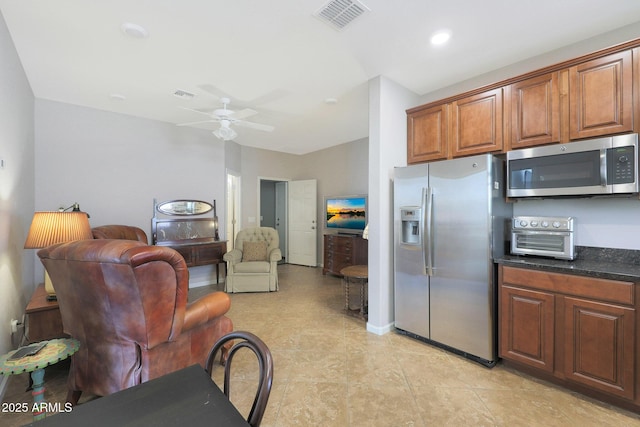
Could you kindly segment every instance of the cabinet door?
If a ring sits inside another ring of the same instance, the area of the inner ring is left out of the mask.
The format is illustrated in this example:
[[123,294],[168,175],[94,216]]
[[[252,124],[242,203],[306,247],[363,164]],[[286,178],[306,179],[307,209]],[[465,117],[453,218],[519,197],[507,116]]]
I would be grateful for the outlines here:
[[452,116],[451,125],[451,144],[452,156],[455,157],[499,151],[503,150],[503,89],[499,88],[452,102],[451,112]]
[[620,306],[565,297],[565,356],[564,371],[566,378],[615,395],[630,399],[634,397],[635,362],[633,358],[635,342],[635,309]]
[[558,77],[559,73],[555,72],[516,83],[511,86],[511,126],[512,130],[511,141],[511,149],[515,149],[551,143],[560,142],[560,127],[559,122],[560,106],[560,95]]
[[576,139],[632,131],[633,127],[632,119],[633,115],[632,107],[633,103],[632,78],[632,55],[630,50],[579,64],[569,69],[570,123],[570,139]]
[[504,285],[500,289],[500,357],[522,363],[552,373],[554,369],[554,322],[555,296],[550,293],[523,289]]
[[448,105],[444,104],[430,108],[410,113],[407,117],[407,135],[408,139],[407,150],[407,162],[410,164],[434,160],[446,159],[448,155],[448,141],[447,137],[448,125]]

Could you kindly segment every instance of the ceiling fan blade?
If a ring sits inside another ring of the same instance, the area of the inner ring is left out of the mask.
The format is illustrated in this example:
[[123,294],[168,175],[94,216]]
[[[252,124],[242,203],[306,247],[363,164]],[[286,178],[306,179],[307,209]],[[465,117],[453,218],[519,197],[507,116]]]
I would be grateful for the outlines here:
[[274,130],[275,128],[274,126],[256,123],[244,121],[238,121],[233,124],[243,127],[264,131],[270,132]]
[[240,111],[234,112],[228,115],[231,119],[236,120],[247,118],[256,114],[257,114],[257,111],[247,108],[244,109]]
[[212,119],[208,120],[203,120],[194,122],[182,123],[176,125],[178,126],[189,126],[199,124],[215,122],[219,122],[218,121],[217,119]]
[[201,114],[206,115],[210,117],[212,116],[212,113],[194,109],[182,106],[177,107],[185,110],[190,111]]

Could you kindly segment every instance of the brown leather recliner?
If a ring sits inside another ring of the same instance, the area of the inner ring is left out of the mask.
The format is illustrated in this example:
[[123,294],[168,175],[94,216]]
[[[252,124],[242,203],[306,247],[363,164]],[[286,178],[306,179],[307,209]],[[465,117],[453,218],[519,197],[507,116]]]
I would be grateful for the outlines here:
[[134,240],[143,242],[148,245],[148,238],[145,232],[139,228],[134,226],[120,225],[105,225],[92,228],[93,239],[113,239]]
[[230,309],[230,299],[225,292],[213,292],[187,305],[189,272],[182,256],[169,247],[148,246],[141,242],[126,240],[98,239],[64,243],[41,249],[38,254],[55,287],[65,332],[81,342],[79,351],[72,356],[68,383],[69,393],[66,399],[75,406],[82,392],[104,396],[197,363],[204,367],[209,352],[218,339],[233,330],[232,321],[224,315]]

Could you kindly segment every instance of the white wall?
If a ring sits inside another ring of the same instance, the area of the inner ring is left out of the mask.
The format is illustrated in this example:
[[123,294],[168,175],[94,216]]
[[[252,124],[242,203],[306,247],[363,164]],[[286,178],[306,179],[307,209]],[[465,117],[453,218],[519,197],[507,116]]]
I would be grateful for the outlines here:
[[514,215],[571,216],[575,218],[575,244],[579,246],[589,246],[640,250],[640,203],[638,199],[595,198],[593,199],[572,199],[519,201],[514,204]]
[[16,346],[17,342],[12,343],[10,328],[10,319],[21,319],[23,310],[35,286],[31,250],[23,249],[24,244],[33,214],[34,206],[34,170],[33,157],[34,149],[33,120],[34,98],[7,29],[3,18],[0,13],[0,150],[0,158],[4,163],[4,167],[0,169],[0,355],[5,353]]
[[[151,240],[151,219],[153,215],[153,200],[194,199],[209,201],[216,199],[219,213],[224,213],[225,179],[225,144],[205,130],[176,126],[171,124],[46,100],[37,100],[35,114],[36,210],[52,210],[78,202],[82,210],[89,213],[91,226],[114,224],[134,225],[143,229]],[[214,270],[213,265],[191,269],[191,285],[206,282]],[[37,278],[43,271],[40,261],[34,257]],[[219,233],[224,236],[224,229]]]
[[[317,179],[318,234],[317,244],[318,265],[324,265],[323,254],[323,235],[327,231],[324,224],[324,201],[326,196],[333,196],[363,194],[369,194],[369,163],[369,149],[368,138],[358,140],[321,150],[301,156],[300,160],[306,174]],[[301,177],[296,179],[305,179]]]
[[378,77],[370,81],[369,178],[369,295],[369,306],[367,330],[377,334],[383,334],[392,330],[394,320],[393,291],[393,200],[392,189],[393,167],[406,165],[407,150],[406,152],[407,130],[405,109],[417,104],[418,96],[414,93],[384,77]]
[[[295,155],[247,147],[241,147],[242,154],[241,158],[242,188],[242,228],[251,227],[258,225],[258,177],[291,180],[317,179],[318,187],[317,199],[318,213],[317,222],[321,224],[321,212],[325,195],[356,194],[368,194],[368,139],[362,139],[303,155]],[[324,230],[321,226],[318,230],[317,247],[318,265],[322,264],[322,234]]]

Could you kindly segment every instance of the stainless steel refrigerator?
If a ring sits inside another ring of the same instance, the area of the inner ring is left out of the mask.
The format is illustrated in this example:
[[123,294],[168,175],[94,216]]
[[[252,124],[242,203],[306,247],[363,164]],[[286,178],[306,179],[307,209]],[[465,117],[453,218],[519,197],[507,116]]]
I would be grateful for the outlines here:
[[476,156],[398,168],[394,169],[394,252],[395,326],[398,331],[458,353],[488,366],[493,366],[497,361],[497,270],[492,259],[504,254],[506,221],[512,217],[512,206],[504,202],[504,161],[492,155]]

